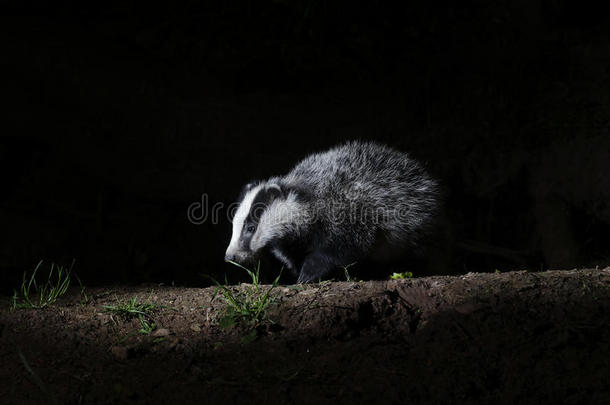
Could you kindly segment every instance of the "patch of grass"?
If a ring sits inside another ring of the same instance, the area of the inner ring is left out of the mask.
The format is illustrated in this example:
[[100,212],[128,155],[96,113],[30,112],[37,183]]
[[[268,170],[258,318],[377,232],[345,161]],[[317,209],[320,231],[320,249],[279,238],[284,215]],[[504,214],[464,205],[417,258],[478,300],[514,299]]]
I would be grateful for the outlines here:
[[150,320],[140,316],[139,321],[141,326],[138,332],[142,334],[146,334],[147,335],[153,332],[156,328],[156,327],[155,323]]
[[146,302],[140,302],[138,297],[136,295],[130,299],[126,301],[122,301],[116,298],[116,305],[104,305],[104,309],[108,312],[110,312],[125,319],[130,319],[141,315],[146,316],[150,316],[149,312],[150,312],[156,308],[156,305],[154,303]]
[[19,290],[14,290],[11,305],[11,309],[40,309],[52,304],[60,297],[66,293],[71,281],[71,274],[74,260],[69,270],[52,262],[46,281],[37,280],[37,274],[43,262],[42,259],[35,268],[30,277],[24,271],[22,282]]
[[140,324],[140,328],[138,332],[142,334],[149,334],[157,328],[152,318],[151,312],[157,308],[155,304],[147,301],[152,294],[152,290],[149,296],[145,301],[139,301],[139,297],[135,296],[130,299],[125,301],[120,301],[117,297],[116,301],[117,301],[116,305],[105,305],[104,310],[113,314],[125,320],[129,320],[135,318],[137,318]]
[[414,277],[412,272],[403,272],[401,273],[393,273],[390,277],[390,279],[396,280],[399,279],[406,279]]
[[[237,324],[254,328],[265,321],[268,321],[266,311],[274,298],[271,294],[272,290],[277,287],[281,274],[277,276],[272,285],[267,289],[262,288],[259,282],[260,261],[254,271],[253,271],[235,262],[229,262],[246,271],[252,280],[251,284],[237,291],[229,287],[226,278],[224,285],[212,279],[217,286],[212,296],[212,301],[219,292],[226,303],[226,308],[219,320],[219,324],[221,328],[225,329]],[[256,336],[252,331],[244,337],[247,343],[253,340]]]

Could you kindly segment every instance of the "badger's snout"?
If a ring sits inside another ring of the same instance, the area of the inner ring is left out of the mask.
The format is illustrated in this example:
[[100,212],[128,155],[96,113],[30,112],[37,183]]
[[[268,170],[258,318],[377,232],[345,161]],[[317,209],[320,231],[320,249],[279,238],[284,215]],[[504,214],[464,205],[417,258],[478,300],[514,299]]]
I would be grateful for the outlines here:
[[225,261],[230,261],[238,263],[243,265],[248,264],[254,261],[254,256],[252,252],[241,250],[236,251],[234,250],[228,249],[225,254]]

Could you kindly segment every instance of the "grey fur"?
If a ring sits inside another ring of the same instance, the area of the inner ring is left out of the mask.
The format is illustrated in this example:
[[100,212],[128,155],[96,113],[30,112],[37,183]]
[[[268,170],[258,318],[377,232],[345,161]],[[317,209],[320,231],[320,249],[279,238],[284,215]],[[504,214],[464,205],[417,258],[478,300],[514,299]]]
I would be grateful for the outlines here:
[[[232,241],[226,253],[226,258],[248,263],[266,249],[297,275],[299,282],[310,282],[327,275],[332,269],[365,259],[380,262],[389,262],[421,249],[434,231],[439,210],[439,185],[420,164],[404,153],[378,143],[352,141],[323,152],[310,155],[298,164],[286,176],[272,178],[249,188],[240,207],[242,217],[235,217]],[[256,200],[264,200],[260,217],[250,214],[246,220],[245,212],[253,212],[252,207],[245,206]],[[245,228],[255,223],[256,230],[248,236]]]

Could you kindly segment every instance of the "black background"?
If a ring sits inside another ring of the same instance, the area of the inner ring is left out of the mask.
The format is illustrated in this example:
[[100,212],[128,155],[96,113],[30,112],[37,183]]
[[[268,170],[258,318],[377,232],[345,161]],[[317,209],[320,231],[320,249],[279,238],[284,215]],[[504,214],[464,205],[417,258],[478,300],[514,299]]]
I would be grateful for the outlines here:
[[[174,4],[86,2],[2,2],[0,59],[4,105],[0,146],[0,265],[2,286],[9,288],[40,260],[68,264],[76,258],[75,271],[89,284],[104,282],[160,282],[193,285],[208,284],[202,273],[218,277],[231,269],[222,259],[230,237],[230,224],[223,209],[217,223],[190,224],[187,208],[206,194],[209,204],[230,204],[246,181],[284,173],[303,156],[349,139],[376,139],[408,152],[425,163],[446,187],[449,216],[457,243],[469,242],[471,249],[455,248],[452,269],[456,272],[554,268],[608,264],[610,248],[605,238],[610,228],[608,173],[610,102],[610,10],[569,0],[383,2],[255,0],[213,2],[187,1]],[[549,251],[550,246],[574,253],[566,257]]]

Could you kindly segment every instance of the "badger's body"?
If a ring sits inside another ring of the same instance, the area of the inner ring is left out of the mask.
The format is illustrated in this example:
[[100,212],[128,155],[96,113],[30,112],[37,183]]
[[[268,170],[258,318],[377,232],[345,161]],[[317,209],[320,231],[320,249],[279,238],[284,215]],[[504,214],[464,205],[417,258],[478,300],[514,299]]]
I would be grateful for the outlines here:
[[297,275],[299,282],[309,282],[322,278],[335,268],[343,267],[362,260],[389,262],[422,250],[434,229],[439,209],[439,188],[437,182],[428,175],[420,164],[406,154],[376,143],[368,142],[349,142],[322,153],[313,154],[306,158],[284,177],[275,177],[265,181],[248,184],[242,192],[239,206],[233,220],[233,234],[225,259],[244,263],[252,261],[266,249]]

